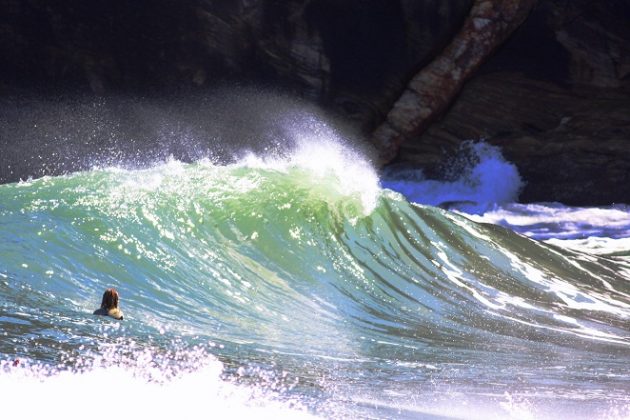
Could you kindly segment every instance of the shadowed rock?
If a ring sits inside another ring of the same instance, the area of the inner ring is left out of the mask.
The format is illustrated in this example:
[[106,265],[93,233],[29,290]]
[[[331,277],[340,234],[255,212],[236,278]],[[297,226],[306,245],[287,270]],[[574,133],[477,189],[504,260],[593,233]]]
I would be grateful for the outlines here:
[[406,140],[420,134],[437,118],[446,110],[465,83],[485,60],[498,48],[513,31],[520,26],[536,3],[536,0],[510,0],[496,1],[476,0],[462,28],[445,50],[413,77],[400,97],[394,104],[385,121],[373,132],[372,139],[378,150],[381,162],[387,163],[396,157],[400,145]]

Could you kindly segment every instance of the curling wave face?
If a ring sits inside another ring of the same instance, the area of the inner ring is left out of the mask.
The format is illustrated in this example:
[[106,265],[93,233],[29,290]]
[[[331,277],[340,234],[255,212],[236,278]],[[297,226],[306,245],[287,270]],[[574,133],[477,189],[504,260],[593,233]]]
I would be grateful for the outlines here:
[[[458,415],[440,401],[472,392],[494,407],[479,413],[559,413],[545,408],[555,397],[564,411],[571,400],[579,416],[625,413],[630,355],[630,266],[627,262],[580,253],[537,242],[497,226],[478,223],[439,208],[411,204],[400,195],[379,187],[377,177],[368,165],[346,157],[342,148],[321,160],[317,153],[330,153],[330,147],[301,148],[288,159],[263,160],[251,156],[236,164],[220,166],[206,161],[189,164],[172,161],[143,170],[102,169],[0,186],[0,323],[4,329],[0,353],[28,360],[32,364],[60,364],[70,368],[97,359],[104,345],[124,349],[104,365],[136,364],[138,348],[157,354],[194,347],[221,360],[229,376],[240,377],[249,368],[284,372],[293,384],[287,392],[317,414],[393,416],[397,413]],[[117,287],[126,316],[123,324],[89,317],[105,287]],[[428,392],[434,398],[418,403],[412,396]],[[168,364],[189,368],[183,358],[173,357]]]

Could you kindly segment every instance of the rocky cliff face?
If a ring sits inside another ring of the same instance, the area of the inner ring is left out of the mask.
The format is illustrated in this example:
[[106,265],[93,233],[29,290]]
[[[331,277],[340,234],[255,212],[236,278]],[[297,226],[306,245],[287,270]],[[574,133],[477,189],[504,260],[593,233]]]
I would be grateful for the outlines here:
[[481,64],[521,25],[537,2],[537,0],[475,0],[473,5],[460,31],[453,37],[448,46],[426,65],[410,80],[402,94],[394,104],[383,122],[372,134],[372,141],[378,149],[380,163],[388,163],[397,155],[401,144],[415,138],[427,129],[434,120],[443,114],[464,85],[475,73]]
[[41,0],[0,0],[0,55],[11,58],[0,63],[1,80],[6,88],[15,84],[66,87],[70,86],[103,94],[120,90],[142,92],[182,86],[203,88],[219,81],[248,81],[279,85],[326,106],[366,130],[373,128],[386,113],[410,76],[433,57],[458,30],[473,0],[404,0],[396,1],[374,0],[145,0],[125,1],[71,0],[60,2]]
[[[201,91],[220,82],[249,82],[281,87],[319,104],[355,124],[367,137],[382,123],[413,77],[436,61],[461,31],[475,4],[492,3],[479,0],[167,0],[67,0],[61,3],[42,0],[0,0],[0,92],[3,96],[24,90],[53,93],[69,90],[102,95],[119,92],[147,95],[182,88]],[[522,197],[526,200],[558,200],[574,203],[630,202],[628,175],[630,128],[628,106],[630,95],[630,1],[540,0],[520,29],[470,78],[459,95],[435,89],[432,94],[447,97],[439,115],[400,144],[396,161],[420,166],[438,177],[440,162],[454,152],[462,140],[482,138],[502,146],[506,156],[516,164],[528,183]],[[503,0],[497,4],[518,4],[519,0]]]
[[445,115],[422,134],[403,144],[397,160],[422,166],[431,175],[440,176],[440,162],[455,151],[464,139],[484,139],[489,143],[499,145],[508,159],[516,164],[527,183],[520,197],[526,201],[542,201],[555,200],[573,204],[606,204],[614,202],[630,202],[630,7],[629,1],[594,2],[577,0],[572,2],[542,1],[512,38],[488,61],[470,81]]

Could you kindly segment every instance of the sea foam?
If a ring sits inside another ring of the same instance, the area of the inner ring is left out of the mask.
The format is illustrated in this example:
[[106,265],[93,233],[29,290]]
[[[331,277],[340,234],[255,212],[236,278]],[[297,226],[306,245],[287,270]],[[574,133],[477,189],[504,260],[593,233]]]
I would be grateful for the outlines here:
[[153,419],[196,418],[312,419],[316,417],[297,401],[279,400],[274,392],[264,385],[242,384],[223,378],[224,365],[210,355],[199,361],[198,368],[178,373],[173,376],[166,374],[167,370],[134,361],[135,354],[123,364],[107,365],[94,364],[88,368],[68,370],[23,362],[0,362],[0,390],[4,403],[4,415],[11,419],[52,418],[76,419],[149,418]]
[[450,166],[446,171],[448,180],[427,179],[421,170],[390,170],[386,172],[382,183],[384,187],[400,192],[410,201],[417,203],[456,209],[473,214],[479,214],[491,209],[497,204],[515,202],[523,185],[523,182],[515,165],[505,160],[498,148],[482,142],[465,142],[458,156],[454,158]]

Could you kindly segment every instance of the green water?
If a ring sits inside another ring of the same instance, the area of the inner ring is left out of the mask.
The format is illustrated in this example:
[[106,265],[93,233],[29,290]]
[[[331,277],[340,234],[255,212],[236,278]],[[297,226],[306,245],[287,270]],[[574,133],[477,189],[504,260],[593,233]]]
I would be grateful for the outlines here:
[[[0,186],[0,352],[7,361],[18,357],[29,365],[73,370],[97,360],[107,366],[139,366],[140,352],[148,352],[153,368],[163,371],[194,371],[199,359],[210,355],[224,363],[223,380],[236,380],[254,388],[262,385],[271,374],[280,388],[278,399],[298,399],[310,412],[327,417],[416,417],[443,415],[467,417],[466,404],[480,404],[493,415],[519,416],[520,409],[536,416],[608,417],[624,411],[630,403],[630,266],[622,259],[604,258],[545,245],[496,226],[480,224],[441,209],[411,204],[394,192],[380,188],[374,174],[366,170],[347,178],[331,167],[304,164],[259,162],[222,166],[206,162],[187,164],[174,161],[143,170],[102,169]],[[92,317],[106,287],[118,288],[126,321],[120,323]],[[118,349],[103,359],[104,348]]]

